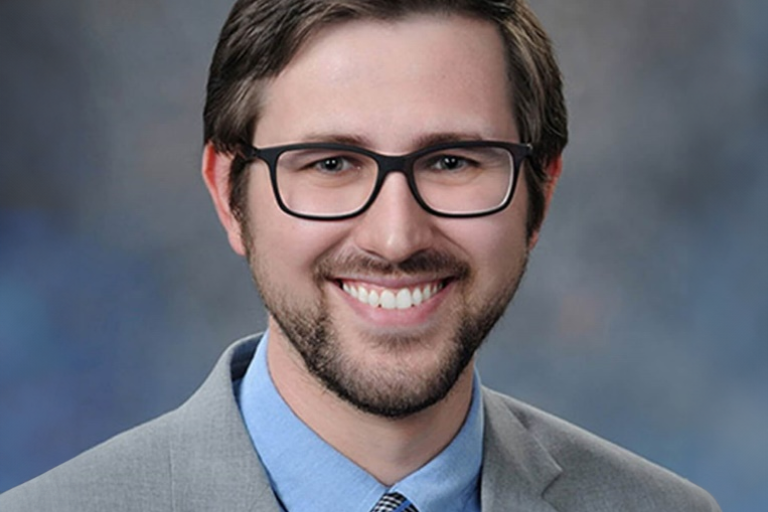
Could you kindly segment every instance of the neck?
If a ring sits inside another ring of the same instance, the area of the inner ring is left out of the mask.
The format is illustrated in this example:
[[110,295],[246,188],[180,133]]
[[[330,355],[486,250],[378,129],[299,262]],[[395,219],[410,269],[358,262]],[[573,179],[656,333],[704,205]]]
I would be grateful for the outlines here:
[[301,358],[277,330],[271,330],[267,354],[269,370],[278,392],[295,414],[320,437],[383,484],[389,487],[426,464],[446,447],[460,430],[470,407],[472,395],[473,364],[469,364],[447,396],[437,403],[419,412],[403,418],[392,419],[363,412],[330,392],[307,370]]

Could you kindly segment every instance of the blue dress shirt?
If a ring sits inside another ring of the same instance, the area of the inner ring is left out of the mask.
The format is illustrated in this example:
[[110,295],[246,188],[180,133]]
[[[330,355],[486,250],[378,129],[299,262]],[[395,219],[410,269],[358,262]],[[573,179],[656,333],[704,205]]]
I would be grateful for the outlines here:
[[369,512],[386,491],[399,492],[409,498],[420,512],[480,512],[479,480],[482,463],[483,424],[482,399],[478,374],[474,375],[472,400],[469,413],[460,431],[448,446],[432,460],[391,487],[386,487],[319,437],[295,415],[279,394],[269,374],[266,356],[268,333],[265,333],[238,389],[238,399],[246,427],[269,477],[272,487],[285,510],[292,512],[311,512],[337,510],[353,512]]

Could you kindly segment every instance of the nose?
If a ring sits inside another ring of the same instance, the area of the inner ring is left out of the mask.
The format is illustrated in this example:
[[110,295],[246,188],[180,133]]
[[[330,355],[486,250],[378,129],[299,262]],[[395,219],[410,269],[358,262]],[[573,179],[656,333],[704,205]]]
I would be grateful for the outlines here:
[[398,263],[406,260],[413,255],[431,246],[434,236],[434,218],[418,204],[409,187],[406,178],[402,173],[396,172],[388,175],[376,199],[369,209],[361,215],[354,234],[354,241],[361,250],[392,263]]

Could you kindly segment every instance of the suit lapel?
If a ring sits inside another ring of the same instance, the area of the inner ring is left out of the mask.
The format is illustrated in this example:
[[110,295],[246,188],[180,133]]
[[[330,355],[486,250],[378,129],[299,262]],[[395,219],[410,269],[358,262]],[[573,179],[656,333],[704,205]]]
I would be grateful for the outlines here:
[[[251,360],[260,336],[255,336],[232,345],[222,356],[205,382],[191,398],[168,418],[172,423],[173,432],[169,460],[173,481],[173,510],[180,512],[223,510],[230,512],[281,512],[267,476],[243,423],[233,390],[233,381],[241,378]],[[484,415],[484,451],[481,490],[482,512],[557,512],[541,495],[561,472],[560,467],[513,413],[502,397],[491,391],[483,389]]]
[[562,470],[541,444],[532,436],[499,395],[484,388],[483,393],[485,416],[484,439],[484,458],[481,483],[481,504],[483,512],[507,512],[514,511],[537,512],[556,512],[555,508],[544,499],[543,494],[546,489],[558,476]]
[[169,461],[173,478],[173,511],[184,512],[222,510],[229,512],[281,512],[268,479],[243,423],[233,390],[233,381],[242,377],[252,357],[260,337],[256,336],[234,344],[224,353],[208,378],[198,391],[174,413],[174,430]]

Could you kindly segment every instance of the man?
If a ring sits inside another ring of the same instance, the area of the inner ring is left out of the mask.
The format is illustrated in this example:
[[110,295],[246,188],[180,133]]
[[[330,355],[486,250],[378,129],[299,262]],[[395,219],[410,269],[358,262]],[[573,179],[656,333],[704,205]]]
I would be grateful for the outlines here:
[[240,341],[229,348],[198,392],[177,410],[115,438],[0,498],[0,510],[251,511],[618,511],[719,511],[711,496],[680,477],[547,414],[482,387],[473,366],[476,351],[515,293],[560,173],[567,131],[560,76],[549,40],[528,7],[520,1],[239,0],[225,25],[211,67],[205,116],[204,178],[233,250],[246,257],[269,314],[267,333]]

